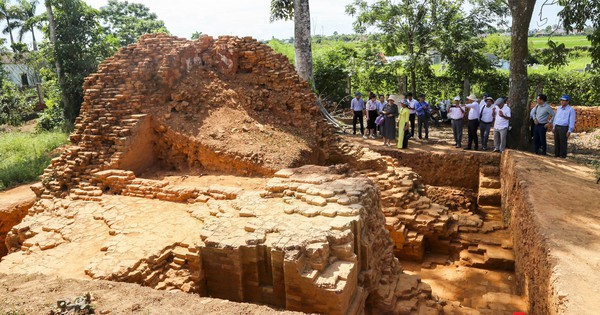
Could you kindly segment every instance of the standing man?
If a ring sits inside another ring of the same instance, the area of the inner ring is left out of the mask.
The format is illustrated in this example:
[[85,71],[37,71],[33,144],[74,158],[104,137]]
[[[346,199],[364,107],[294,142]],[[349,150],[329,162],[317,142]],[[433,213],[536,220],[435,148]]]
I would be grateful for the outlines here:
[[533,119],[534,125],[533,132],[534,152],[535,154],[546,155],[547,153],[547,143],[546,134],[548,126],[552,125],[552,120],[554,117],[554,112],[550,106],[547,102],[547,96],[543,94],[539,94],[536,99],[537,105],[530,111],[530,118]]
[[472,94],[467,97],[467,102],[466,107],[469,110],[468,115],[468,140],[467,147],[465,147],[465,150],[472,150],[472,144],[474,141],[474,149],[477,150],[479,149],[478,145],[478,141],[477,130],[479,126],[479,112],[480,108],[477,97],[473,94]]
[[352,99],[351,104],[351,108],[353,112],[353,134],[356,135],[357,128],[356,127],[358,120],[360,123],[360,135],[364,134],[364,129],[363,116],[365,115],[364,108],[364,101],[361,99],[362,95],[359,91],[355,93],[355,98]]
[[511,113],[510,107],[506,106],[504,98],[501,97],[496,100],[495,105],[493,109],[494,123],[494,152],[502,153],[506,147],[506,141]]
[[419,139],[422,139],[422,130],[423,124],[425,129],[425,140],[428,140],[428,126],[429,114],[431,109],[429,104],[425,100],[425,95],[420,93],[419,100],[415,106],[415,111],[417,115],[418,123],[418,135]]
[[463,132],[463,119],[465,111],[464,105],[460,104],[460,97],[456,96],[454,99],[454,104],[449,106],[448,113],[448,118],[451,119],[452,128],[455,142],[455,147],[460,149],[461,145]]
[[479,119],[480,123],[481,142],[482,146],[482,150],[488,150],[488,145],[489,136],[493,121],[493,110],[494,106],[493,105],[494,101],[492,97],[488,96],[485,99],[485,105],[480,105]]
[[576,117],[576,112],[570,105],[570,97],[565,94],[560,99],[561,106],[557,107],[556,115],[554,119],[554,129],[555,157],[566,158],[567,152],[567,141],[571,134],[574,130]]
[[406,94],[408,110],[409,110],[409,118],[411,127],[411,131],[410,136],[411,138],[414,134],[415,126],[415,115],[416,113],[415,109],[417,102],[413,97],[413,96],[412,92],[410,92]]

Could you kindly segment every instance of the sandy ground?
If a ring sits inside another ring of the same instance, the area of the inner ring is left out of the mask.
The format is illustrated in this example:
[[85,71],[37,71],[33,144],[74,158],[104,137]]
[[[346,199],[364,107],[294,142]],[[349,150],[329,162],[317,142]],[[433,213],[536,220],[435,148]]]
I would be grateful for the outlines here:
[[16,315],[27,314],[47,314],[58,301],[68,299],[72,301],[77,297],[87,293],[92,295],[92,302],[97,314],[227,314],[302,314],[302,313],[278,310],[271,307],[245,303],[238,303],[178,292],[161,291],[133,284],[102,281],[93,281],[66,279],[38,274],[30,275],[10,275],[0,274],[0,314],[12,314]]

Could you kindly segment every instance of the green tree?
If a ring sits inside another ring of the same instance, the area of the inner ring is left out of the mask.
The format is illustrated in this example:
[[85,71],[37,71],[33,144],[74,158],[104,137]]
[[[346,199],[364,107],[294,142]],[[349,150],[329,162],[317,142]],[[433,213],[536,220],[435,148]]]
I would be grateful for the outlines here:
[[84,2],[80,0],[46,0],[49,24],[55,26],[48,28],[46,36],[50,36],[53,45],[46,46],[45,54],[49,60],[56,63],[65,117],[72,124],[78,115],[83,99],[83,92],[82,88],[85,77],[96,70],[98,65],[101,61],[115,52],[119,43],[111,36],[107,36],[105,30],[98,22],[98,11],[90,7]]
[[567,32],[580,31],[585,31],[590,21],[593,25],[592,30],[587,36],[588,40],[590,40],[592,45],[591,51],[592,61],[595,69],[600,69],[600,1],[596,0],[558,0],[558,4],[564,8],[559,13],[559,15],[562,19],[563,26]]
[[192,34],[191,39],[193,40],[197,39],[204,33],[197,31],[196,31]]
[[37,6],[40,2],[37,0],[22,0],[19,4],[20,12],[20,16],[22,20],[21,26],[19,32],[19,41],[22,41],[23,36],[26,32],[30,32],[32,37],[32,42],[33,50],[36,51],[38,50],[37,43],[35,35],[35,28],[40,29],[43,16],[39,15],[36,15]]
[[271,12],[270,21],[279,20],[294,20],[294,35],[295,61],[296,69],[299,75],[314,88],[313,63],[310,30],[310,19],[309,0],[271,0]]
[[368,27],[374,27],[382,32],[382,41],[386,54],[404,54],[409,57],[404,66],[410,74],[412,91],[417,91],[416,76],[418,71],[428,71],[431,61],[427,51],[435,45],[434,31],[439,27],[437,13],[441,1],[433,1],[423,0],[419,1],[409,0],[392,1],[384,0],[377,1],[371,5],[363,0],[356,0],[346,7],[346,13],[357,17],[353,28],[359,33],[364,33]]
[[15,18],[19,13],[19,9],[15,6],[10,4],[10,0],[0,0],[0,18],[5,19],[6,23],[5,27],[1,31],[5,34],[9,34],[11,46],[15,45],[15,41],[13,35],[13,30],[18,29],[21,23]]
[[159,20],[156,14],[151,12],[149,8],[142,4],[136,3],[130,3],[127,1],[109,0],[108,5],[100,8],[100,17],[103,23],[107,28],[108,31],[116,36],[121,46],[125,46],[136,42],[144,34],[161,32],[168,33],[163,21]]

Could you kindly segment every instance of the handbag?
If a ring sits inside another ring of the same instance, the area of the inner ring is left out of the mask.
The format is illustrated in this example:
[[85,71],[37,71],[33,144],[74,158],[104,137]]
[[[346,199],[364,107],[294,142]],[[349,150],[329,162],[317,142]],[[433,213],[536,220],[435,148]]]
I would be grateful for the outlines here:
[[375,119],[375,124],[379,126],[383,125],[383,124],[385,120],[384,116],[381,115],[379,116]]

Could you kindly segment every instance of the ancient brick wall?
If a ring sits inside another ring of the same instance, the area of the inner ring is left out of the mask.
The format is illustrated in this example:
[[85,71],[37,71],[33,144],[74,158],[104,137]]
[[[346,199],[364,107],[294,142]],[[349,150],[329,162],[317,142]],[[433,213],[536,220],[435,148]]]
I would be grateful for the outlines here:
[[158,166],[170,169],[197,169],[237,174],[272,174],[278,169],[307,163],[322,164],[327,155],[327,138],[331,133],[315,105],[315,96],[305,81],[301,80],[285,57],[253,39],[223,36],[216,39],[206,36],[194,41],[158,34],[143,36],[139,42],[122,49],[101,64],[97,72],[86,78],[84,85],[84,101],[71,138],[73,146],[60,157],[54,160],[43,176],[44,188],[55,195],[64,194],[73,187],[86,186],[95,172],[107,169],[129,169],[138,174],[149,168]]
[[[596,129],[600,128],[600,106],[573,106],[576,112],[576,117],[575,132],[587,132]],[[552,108],[556,113],[557,106],[561,105],[552,104]],[[532,108],[536,105],[533,102],[530,107]]]

